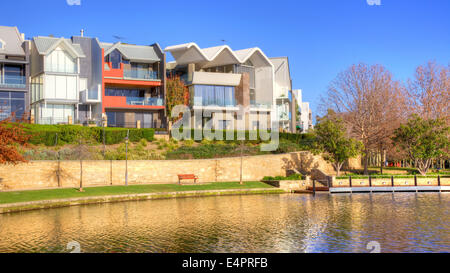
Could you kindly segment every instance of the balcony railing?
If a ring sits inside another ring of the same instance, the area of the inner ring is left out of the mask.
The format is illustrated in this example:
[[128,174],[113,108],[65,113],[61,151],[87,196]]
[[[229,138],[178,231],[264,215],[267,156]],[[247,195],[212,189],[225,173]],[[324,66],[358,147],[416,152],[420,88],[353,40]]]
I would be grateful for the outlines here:
[[98,100],[99,98],[99,91],[97,90],[88,90],[88,100]]
[[61,117],[44,117],[40,118],[35,121],[37,124],[48,125],[66,124],[68,124],[68,116],[67,118]]
[[65,67],[66,66],[54,65],[46,65],[46,72],[66,73],[74,74],[78,73],[78,69],[77,66]]
[[140,79],[149,80],[159,80],[158,72],[156,71],[137,70],[124,70],[124,78]]
[[24,76],[3,76],[5,77],[0,77],[0,87],[7,88],[22,88],[20,89],[26,88],[26,77]]
[[127,105],[134,105],[139,106],[137,105],[150,106],[163,106],[164,104],[164,99],[160,98],[151,98],[133,97],[127,97],[126,100]]
[[250,107],[253,108],[270,109],[272,105],[270,103],[266,103],[256,102],[252,100],[250,102]]

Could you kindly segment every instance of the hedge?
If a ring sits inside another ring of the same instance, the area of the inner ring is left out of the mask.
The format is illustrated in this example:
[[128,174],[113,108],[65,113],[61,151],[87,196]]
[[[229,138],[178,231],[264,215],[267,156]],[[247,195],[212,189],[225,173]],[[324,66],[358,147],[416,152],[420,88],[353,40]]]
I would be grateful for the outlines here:
[[111,128],[91,127],[95,132],[96,141],[99,143],[103,143],[103,133],[105,133],[105,143],[109,145],[114,144],[122,143],[127,135],[127,131],[129,130],[129,140],[132,142],[137,142],[142,139],[146,139],[148,141],[153,141],[154,137],[155,130],[147,128],[143,129],[129,128]]
[[[315,140],[314,135],[309,133],[302,134],[288,133],[283,133],[279,132],[279,140],[287,140],[287,141],[306,146],[310,146]],[[271,136],[270,135],[270,131],[263,132],[257,131],[245,131],[245,142],[248,142],[258,144],[265,141],[262,138],[270,140]],[[213,135],[215,140],[222,140],[226,142],[240,142],[240,140],[237,140],[238,132],[243,132],[238,130],[233,131],[233,140],[226,140],[228,131],[224,130],[211,130],[211,134]],[[205,138],[206,138],[203,130],[199,129],[191,129],[191,139],[194,139],[196,133],[201,136],[201,140],[195,140],[200,141]],[[250,140],[250,133],[256,134],[256,139]],[[221,135],[223,139],[216,139],[214,135]],[[268,136],[264,135],[263,137],[261,133],[268,134]],[[180,132],[183,133],[183,129],[180,129]]]
[[[30,138],[28,142],[35,145],[42,144],[49,146],[68,144],[77,144],[80,137],[87,143],[103,143],[103,127],[87,127],[75,125],[46,125],[28,124],[24,126],[26,132],[30,134]],[[154,138],[154,129],[118,128],[105,128],[105,144],[117,144],[123,142],[127,134],[127,130],[130,130],[129,139],[132,142],[139,142],[142,138],[152,142]]]

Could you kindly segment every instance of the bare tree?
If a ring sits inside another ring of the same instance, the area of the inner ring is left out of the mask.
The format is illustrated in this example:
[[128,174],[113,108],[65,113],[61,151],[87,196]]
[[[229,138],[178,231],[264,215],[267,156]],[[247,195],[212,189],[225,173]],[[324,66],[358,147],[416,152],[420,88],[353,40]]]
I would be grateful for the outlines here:
[[321,108],[326,109],[330,108],[343,118],[350,135],[363,143],[364,147],[364,173],[368,175],[369,152],[373,150],[377,151],[386,149],[388,143],[388,139],[392,134],[394,130],[406,116],[404,114],[404,89],[401,84],[393,79],[392,75],[387,69],[380,65],[368,65],[360,63],[352,66],[346,70],[338,74],[336,78],[330,83],[326,96],[322,99]]
[[446,67],[439,65],[433,61],[429,61],[427,64],[421,65],[416,69],[413,79],[408,80],[407,88],[410,108],[412,113],[415,113],[425,119],[444,119],[448,125],[450,121],[450,65]]
[[79,191],[81,192],[85,191],[83,189],[83,160],[89,157],[90,155],[89,147],[87,142],[85,139],[81,138],[78,139],[78,144],[75,148],[74,152],[75,156],[79,159],[80,167],[80,180]]

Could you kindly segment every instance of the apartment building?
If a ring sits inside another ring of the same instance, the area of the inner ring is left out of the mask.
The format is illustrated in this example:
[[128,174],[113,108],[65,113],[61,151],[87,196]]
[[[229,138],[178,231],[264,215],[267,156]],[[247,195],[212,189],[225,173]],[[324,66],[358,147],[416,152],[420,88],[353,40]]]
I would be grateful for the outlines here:
[[76,114],[79,102],[79,94],[83,86],[84,89],[87,83],[80,76],[80,63],[81,59],[86,57],[80,45],[72,41],[71,39],[39,36],[32,39],[31,46],[31,114],[34,118],[36,124],[50,124],[73,123],[78,118]]
[[274,82],[274,69],[273,64],[259,48],[252,48],[234,51],[226,45],[201,49],[196,43],[189,43],[166,47],[165,51],[171,53],[175,61],[167,64],[167,68],[170,75],[178,75],[184,80],[189,89],[191,109],[211,112],[211,117],[203,117],[199,120],[193,115],[192,123],[194,128],[201,128],[212,123],[212,128],[219,129],[228,129],[237,128],[237,120],[245,117],[238,118],[239,105],[248,109],[245,119],[245,128],[254,130],[260,128],[271,128]]
[[304,102],[302,96],[302,90],[298,89],[299,90],[293,90],[293,93],[300,113],[299,114],[299,119],[297,122],[297,127],[300,132],[305,133],[306,133],[312,129],[313,129],[313,124],[312,111],[311,111],[309,102]]
[[10,117],[15,121],[28,116],[29,110],[29,73],[30,55],[29,42],[25,40],[24,34],[20,33],[17,27],[0,26],[0,121]]
[[103,74],[102,111],[107,117],[107,123],[109,127],[128,127],[155,128],[166,128],[167,124],[165,109],[165,81],[166,77],[165,58],[165,54],[158,44],[147,46],[126,44],[119,42],[114,44],[110,43],[100,43],[103,58],[102,71]]
[[273,103],[276,107],[276,111],[277,119],[279,122],[279,129],[282,131],[291,132],[295,132],[296,121],[295,106],[295,98],[292,94],[292,82],[290,74],[289,60],[288,57],[276,57],[270,59],[274,66],[275,84],[273,100]]
[[84,30],[81,31],[81,36],[75,36],[71,38],[72,42],[80,46],[84,53],[85,57],[80,59],[80,71],[79,75],[80,79],[79,97],[79,101],[76,107],[76,123],[85,125],[90,124],[95,124],[101,127],[104,121],[102,113],[102,86],[103,81],[102,68],[103,61],[102,50],[99,41],[95,38],[84,37]]

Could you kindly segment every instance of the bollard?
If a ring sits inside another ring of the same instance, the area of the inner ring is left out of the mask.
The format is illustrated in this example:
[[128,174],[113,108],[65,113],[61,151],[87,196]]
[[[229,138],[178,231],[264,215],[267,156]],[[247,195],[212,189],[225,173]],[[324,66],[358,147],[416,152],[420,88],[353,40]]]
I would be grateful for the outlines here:
[[438,175],[438,186],[441,186],[441,182],[440,175]]
[[417,177],[418,176],[414,175],[414,184],[416,188],[417,186]]
[[391,186],[394,187],[394,176],[391,176]]
[[316,180],[314,178],[313,183],[313,195],[315,195],[316,191],[316,183],[315,185]]
[[369,187],[372,187],[372,179],[370,175],[369,176]]
[[349,186],[352,187],[352,178],[353,177],[349,176]]

